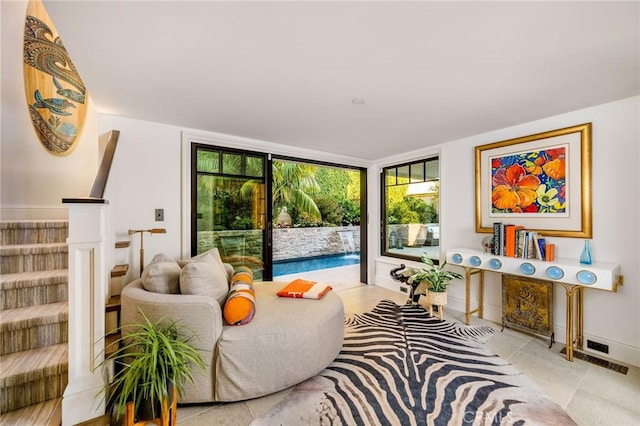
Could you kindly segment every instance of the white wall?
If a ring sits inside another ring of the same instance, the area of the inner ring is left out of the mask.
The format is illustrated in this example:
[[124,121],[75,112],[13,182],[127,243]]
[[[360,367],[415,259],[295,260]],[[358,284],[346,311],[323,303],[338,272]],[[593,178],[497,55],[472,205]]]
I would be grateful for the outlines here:
[[[596,261],[620,263],[625,284],[616,293],[594,290],[585,291],[584,337],[610,345],[610,358],[640,366],[640,318],[638,306],[640,299],[638,280],[640,273],[640,230],[639,207],[640,176],[638,172],[640,136],[639,125],[639,97],[627,99],[450,142],[441,146],[441,247],[444,253],[447,249],[457,247],[481,248],[480,241],[486,234],[475,233],[474,164],[474,147],[485,144],[589,122],[593,122],[592,153],[592,176],[593,256]],[[487,272],[485,287],[485,318],[501,323],[501,274]],[[565,296],[563,288],[555,285],[554,298],[554,317],[556,340],[564,342]],[[399,286],[388,277],[389,270],[401,262],[390,258],[378,258],[375,263],[375,283],[396,290]],[[548,238],[557,245],[559,256],[578,259],[583,246],[583,240],[571,238]],[[464,312],[464,283],[458,282],[450,287],[449,306]],[[434,151],[430,149],[387,160],[378,167],[413,158],[420,158]],[[371,193],[376,194],[378,190],[376,181]],[[373,232],[369,241],[378,242]],[[378,209],[373,202],[372,209]]]
[[[119,130],[120,134],[105,191],[104,198],[108,200],[111,217],[111,227],[115,241],[131,241],[130,249],[114,250],[114,264],[129,264],[129,272],[125,281],[128,282],[139,275],[140,234],[128,235],[128,229],[166,228],[167,234],[144,234],[144,250],[145,264],[156,254],[163,253],[175,258],[180,258],[180,129],[172,126],[104,115],[100,115],[99,123],[100,131]],[[155,222],[155,208],[164,208],[165,222]]]
[[[2,75],[1,88],[0,157],[1,165],[1,193],[0,198],[2,219],[66,218],[67,210],[61,203],[62,197],[77,197],[89,195],[98,166],[98,147],[97,116],[94,104],[89,97],[85,124],[74,149],[65,156],[52,155],[42,146],[33,129],[28,112],[23,81],[23,63],[22,56],[24,23],[27,1],[22,1],[0,2],[2,23],[1,52]],[[83,70],[78,70],[81,76]]]

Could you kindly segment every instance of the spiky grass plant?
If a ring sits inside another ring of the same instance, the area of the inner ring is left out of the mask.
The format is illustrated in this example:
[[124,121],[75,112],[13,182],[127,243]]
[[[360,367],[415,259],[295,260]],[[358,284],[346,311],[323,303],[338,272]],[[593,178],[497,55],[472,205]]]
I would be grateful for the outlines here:
[[107,396],[107,407],[115,409],[115,415],[118,419],[125,413],[127,402],[133,402],[136,412],[143,401],[151,401],[154,419],[156,407],[165,398],[169,401],[169,384],[173,385],[180,395],[184,390],[185,382],[194,383],[191,367],[197,366],[204,370],[205,366],[201,355],[191,342],[195,337],[193,333],[184,333],[185,327],[168,318],[162,318],[153,324],[141,310],[140,312],[145,322],[138,324],[126,324],[128,334],[121,337],[113,343],[118,349],[105,359],[104,363],[111,361],[119,364],[119,368],[110,384],[105,385]]

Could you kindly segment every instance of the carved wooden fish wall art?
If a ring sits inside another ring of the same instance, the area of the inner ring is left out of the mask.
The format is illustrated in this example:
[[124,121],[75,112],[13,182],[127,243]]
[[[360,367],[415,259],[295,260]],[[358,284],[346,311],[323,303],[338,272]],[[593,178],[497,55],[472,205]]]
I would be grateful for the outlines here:
[[23,53],[23,72],[27,105],[34,129],[42,145],[52,154],[63,155],[69,154],[78,140],[85,118],[87,106],[87,91],[56,30],[40,0],[29,0],[27,7],[24,32]]

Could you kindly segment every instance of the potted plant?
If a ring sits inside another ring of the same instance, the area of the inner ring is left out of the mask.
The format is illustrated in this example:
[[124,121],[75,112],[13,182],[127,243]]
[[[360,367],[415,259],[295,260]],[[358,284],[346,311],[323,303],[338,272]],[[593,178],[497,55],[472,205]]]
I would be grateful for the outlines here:
[[153,324],[144,313],[140,311],[144,321],[138,324],[128,324],[124,326],[128,332],[105,348],[106,352],[112,344],[118,349],[105,358],[101,365],[111,361],[118,366],[112,382],[105,384],[108,411],[118,419],[125,413],[128,402],[133,403],[135,413],[139,413],[145,403],[152,408],[145,413],[137,416],[141,419],[150,419],[159,417],[161,407],[164,398],[170,405],[174,387],[180,395],[186,382],[194,383],[191,367],[198,366],[204,370],[205,366],[200,353],[191,343],[195,336],[191,333],[183,333],[185,328],[172,319],[162,318]]
[[429,256],[425,252],[420,259],[426,266],[416,271],[411,275],[410,280],[412,284],[412,295],[424,293],[428,304],[441,306],[447,303],[446,293],[447,287],[453,279],[460,279],[464,278],[461,274],[451,271],[445,269],[446,261],[441,262],[437,267]]

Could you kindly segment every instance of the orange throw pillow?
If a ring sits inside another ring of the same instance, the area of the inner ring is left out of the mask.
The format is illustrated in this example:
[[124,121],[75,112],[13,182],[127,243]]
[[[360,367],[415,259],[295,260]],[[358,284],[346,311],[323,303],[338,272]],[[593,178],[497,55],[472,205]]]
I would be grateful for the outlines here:
[[296,279],[288,284],[277,293],[278,296],[283,297],[315,299],[320,299],[332,289],[331,285],[324,284],[320,284],[316,282],[300,279]]

